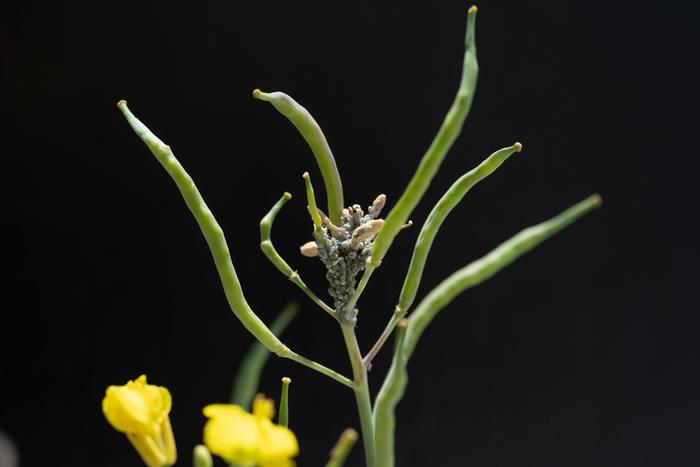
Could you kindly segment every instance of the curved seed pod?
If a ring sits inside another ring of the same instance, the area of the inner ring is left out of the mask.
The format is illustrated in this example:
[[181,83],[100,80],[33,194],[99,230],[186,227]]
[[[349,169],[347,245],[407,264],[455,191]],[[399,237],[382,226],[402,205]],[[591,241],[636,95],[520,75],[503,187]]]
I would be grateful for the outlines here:
[[335,223],[340,223],[340,218],[343,207],[343,196],[342,185],[336,162],[326,139],[319,125],[307,110],[286,94],[279,92],[265,93],[256,88],[253,92],[253,98],[269,102],[296,127],[311,149],[321,172],[325,185],[328,202],[328,209],[331,220]]
[[[453,273],[426,296],[409,318],[398,322],[408,323],[401,344],[395,347],[391,367],[377,396],[374,411],[374,417],[377,441],[378,457],[381,466],[394,467],[393,452],[382,449],[379,445],[393,444],[394,434],[394,409],[403,396],[407,377],[406,365],[422,333],[437,313],[447,305],[458,295],[468,288],[475,286],[486,280],[527,252],[601,204],[600,195],[592,195],[549,220],[524,230],[502,244],[480,259]],[[397,324],[397,334],[401,332]]]
[[448,215],[472,187],[492,173],[510,156],[515,152],[519,152],[523,148],[519,142],[495,152],[475,168],[458,179],[447,191],[433,208],[421,230],[415,245],[413,254],[400,296],[398,307],[405,312],[409,309],[414,300],[422,275],[428,255],[435,237],[442,224]]
[[468,15],[464,58],[461,81],[456,97],[444,120],[442,125],[427,151],[421,160],[417,170],[399,200],[386,218],[386,224],[375,240],[372,256],[368,263],[371,268],[378,267],[401,228],[406,222],[411,213],[423,196],[449,150],[461,132],[463,124],[469,112],[476,87],[478,71],[478,67],[476,55],[475,34],[476,7],[472,6],[468,11]]
[[128,109],[126,101],[120,100],[118,106],[132,129],[143,141],[175,182],[186,204],[195,218],[208,245],[213,258],[228,302],[232,311],[248,331],[270,351],[282,357],[288,358],[324,374],[347,386],[354,388],[354,383],[346,377],[326,367],[295,353],[281,342],[255,313],[245,299],[241,286],[231,259],[229,249],[223,231],[205,202],[192,179],[175,157],[170,148],[157,137]]
[[292,282],[296,285],[315,303],[322,309],[332,316],[335,316],[333,309],[324,302],[316,295],[310,289],[301,278],[299,274],[289,266],[289,265],[279,254],[273,244],[271,238],[271,230],[275,219],[281,209],[288,200],[292,197],[289,193],[285,192],[282,197],[263,218],[260,222],[260,229],[261,239],[260,248],[271,263]]
[[403,349],[407,361],[410,357],[422,333],[435,316],[456,297],[467,289],[475,286],[485,281],[526,253],[570,224],[595,208],[600,206],[602,202],[600,196],[595,194],[564,211],[556,217],[531,227],[525,229],[493,250],[485,256],[455,272],[444,280],[425,297],[410,316]]

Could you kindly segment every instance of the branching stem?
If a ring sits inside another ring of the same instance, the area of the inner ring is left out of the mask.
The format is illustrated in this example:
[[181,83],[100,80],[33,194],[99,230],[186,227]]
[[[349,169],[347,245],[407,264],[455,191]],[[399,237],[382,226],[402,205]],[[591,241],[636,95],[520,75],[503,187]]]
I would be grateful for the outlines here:
[[358,343],[355,334],[353,325],[346,323],[341,323],[341,327],[352,367],[354,380],[354,388],[360,421],[367,467],[377,467],[375,456],[375,450],[374,427],[372,416],[372,407],[369,390],[367,374],[367,370],[362,363],[362,358]]
[[371,367],[371,363],[388,339],[397,325],[406,315],[406,311],[397,306],[390,320],[376,342],[363,359],[363,365],[369,370]]

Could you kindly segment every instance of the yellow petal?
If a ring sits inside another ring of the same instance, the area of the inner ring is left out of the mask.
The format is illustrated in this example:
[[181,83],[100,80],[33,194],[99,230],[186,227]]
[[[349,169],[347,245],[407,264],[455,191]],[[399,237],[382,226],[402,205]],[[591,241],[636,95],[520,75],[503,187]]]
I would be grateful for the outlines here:
[[164,452],[166,459],[166,463],[169,465],[174,465],[177,459],[177,454],[174,436],[171,425],[169,417],[165,417],[161,425],[161,429],[163,444]]
[[154,436],[159,430],[159,426],[170,411],[172,402],[170,393],[166,388],[147,384],[145,374],[136,380],[127,382],[125,386],[108,386],[102,405],[104,414],[109,423],[120,432]]
[[144,462],[149,467],[161,467],[168,464],[166,457],[153,438],[149,436],[142,436],[130,434],[126,434],[129,440],[136,450]]
[[205,407],[204,414],[211,418],[205,423],[204,434],[204,443],[212,453],[224,458],[229,462],[243,465],[254,464],[257,458],[256,452],[259,438],[256,418],[238,406],[229,406],[218,404]]
[[163,387],[147,384],[146,376],[142,375],[135,380],[127,382],[124,386],[111,386],[107,388],[102,404],[103,412],[108,422],[117,430],[125,433],[132,444],[146,464],[150,467],[160,467],[174,464],[176,459],[176,451],[174,439],[168,415],[172,405],[172,399],[169,391]]
[[257,394],[254,399],[252,405],[252,412],[254,416],[264,418],[270,420],[274,417],[275,411],[274,403],[272,399],[267,399],[264,394]]
[[262,467],[290,467],[295,464],[290,459],[298,454],[298,444],[295,436],[288,428],[276,425],[270,421],[272,402],[259,395],[254,402],[254,414],[250,414],[238,406],[218,404],[206,406],[203,411],[209,419],[205,425],[204,432],[204,442],[211,452],[223,458],[230,463],[242,465],[256,465]]
[[274,424],[268,420],[259,420],[260,440],[260,460],[274,461],[275,460],[289,459],[297,455],[299,451],[298,443],[295,436],[292,431],[285,427]]

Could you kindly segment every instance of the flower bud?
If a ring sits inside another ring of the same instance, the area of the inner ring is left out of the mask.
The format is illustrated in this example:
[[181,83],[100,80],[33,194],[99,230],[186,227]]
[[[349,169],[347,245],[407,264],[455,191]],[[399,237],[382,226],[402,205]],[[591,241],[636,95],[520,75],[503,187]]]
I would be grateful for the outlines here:
[[386,194],[379,194],[368,209],[370,215],[371,215],[375,218],[379,216],[386,202]]
[[365,223],[356,228],[353,233],[352,238],[352,243],[363,241],[369,239],[378,233],[385,221],[381,219],[376,219]]
[[303,256],[310,257],[316,257],[318,254],[318,246],[315,241],[309,241],[300,247],[300,251]]

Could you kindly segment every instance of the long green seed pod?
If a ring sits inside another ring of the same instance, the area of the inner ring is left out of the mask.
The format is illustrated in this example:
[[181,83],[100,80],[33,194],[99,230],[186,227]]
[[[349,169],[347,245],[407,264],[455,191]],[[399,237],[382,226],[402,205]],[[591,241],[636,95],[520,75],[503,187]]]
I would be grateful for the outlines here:
[[354,382],[330,369],[297,354],[284,345],[267,327],[253,311],[245,299],[241,286],[231,259],[227,243],[223,231],[204,201],[193,180],[175,157],[170,148],[157,137],[128,109],[126,101],[120,100],[118,106],[132,129],[144,142],[175,182],[186,204],[195,218],[207,242],[221,280],[230,308],[246,329],[270,351],[282,357],[289,358],[324,374],[349,387],[354,388]]
[[[408,323],[402,345],[395,347],[391,367],[377,396],[374,411],[375,428],[377,439],[382,441],[377,443],[377,447],[389,443],[393,445],[394,431],[395,407],[403,396],[405,385],[406,365],[421,335],[436,314],[467,288],[475,286],[491,277],[525,253],[601,204],[600,195],[593,195],[571,207],[552,219],[526,229],[500,245],[485,256],[452,274],[426,296],[409,318],[401,321]],[[381,466],[393,467],[393,454],[382,449]]]
[[375,239],[372,255],[369,261],[370,266],[378,267],[396,236],[407,221],[409,216],[423,196],[449,150],[461,132],[463,124],[470,110],[476,86],[478,73],[478,66],[476,54],[475,33],[476,7],[472,6],[468,11],[468,15],[464,59],[460,85],[454,101],[433,141],[421,160],[417,170],[401,197],[386,218],[384,226]]
[[276,250],[271,239],[271,230],[275,219],[277,215],[286,202],[293,197],[288,193],[284,193],[282,197],[260,221],[261,249],[270,262],[292,282],[296,285],[321,308],[335,318],[335,313],[333,309],[314,294],[304,282],[296,271],[292,269]]
[[326,139],[319,125],[307,110],[286,94],[279,92],[265,93],[256,88],[253,92],[254,98],[269,102],[294,125],[311,149],[321,172],[326,190],[328,205],[329,217],[334,224],[339,225],[342,211],[344,205],[342,185],[336,162]]
[[[245,356],[241,361],[233,384],[230,402],[249,410],[253,399],[259,388],[259,382],[264,367],[271,354],[260,342],[254,341]],[[291,302],[284,307],[273,321],[270,327],[271,331],[277,336],[281,336],[283,332],[299,311],[299,306],[296,302]]]
[[393,467],[394,463],[395,417],[395,410],[396,406],[403,396],[408,382],[408,376],[405,363],[404,354],[401,350],[403,346],[406,327],[409,321],[404,319],[397,324],[394,359],[376,399],[373,413],[375,428],[375,435],[377,459],[377,464],[386,467]]
[[281,381],[282,383],[282,387],[280,400],[279,407],[278,424],[285,427],[288,427],[289,419],[289,387],[291,383],[291,379],[288,377],[283,377]]
[[593,209],[601,205],[601,197],[596,194],[578,203],[551,219],[531,227],[525,229],[497,247],[488,254],[457,271],[444,280],[423,299],[410,316],[403,349],[407,361],[410,357],[422,333],[435,316],[441,310],[466,289],[473,287],[485,281],[526,253],[570,224]]
[[433,208],[421,230],[415,245],[413,254],[401,292],[398,307],[401,312],[405,313],[413,303],[419,286],[430,249],[438,231],[446,218],[472,187],[491,174],[509,157],[515,152],[519,152],[523,148],[519,142],[495,152],[476,167],[458,179],[447,191]]

